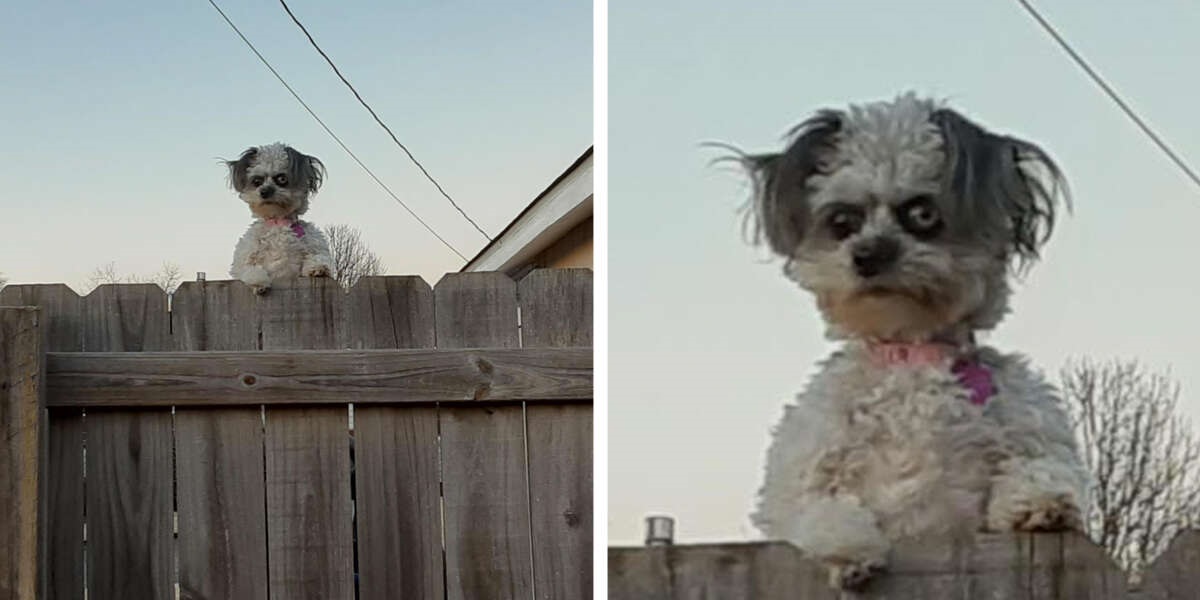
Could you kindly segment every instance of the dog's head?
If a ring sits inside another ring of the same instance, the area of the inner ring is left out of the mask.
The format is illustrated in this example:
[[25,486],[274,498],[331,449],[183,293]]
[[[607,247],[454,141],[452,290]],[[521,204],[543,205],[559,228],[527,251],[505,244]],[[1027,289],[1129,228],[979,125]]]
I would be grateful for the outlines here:
[[833,334],[887,340],[926,340],[945,333],[991,329],[1007,311],[1008,273],[1033,263],[1052,229],[1059,197],[1068,195],[1064,178],[1051,158],[1033,143],[987,131],[956,112],[908,93],[892,101],[853,106],[846,110],[823,110],[794,128],[783,152],[735,157],[750,173],[755,188],[748,217],[757,239],[786,260],[785,273],[814,293]]
[[309,196],[317,191],[324,180],[325,170],[321,161],[280,143],[248,148],[237,160],[225,161],[229,171],[229,183],[243,201],[248,204],[252,213],[261,218],[291,218],[304,214],[309,208]]

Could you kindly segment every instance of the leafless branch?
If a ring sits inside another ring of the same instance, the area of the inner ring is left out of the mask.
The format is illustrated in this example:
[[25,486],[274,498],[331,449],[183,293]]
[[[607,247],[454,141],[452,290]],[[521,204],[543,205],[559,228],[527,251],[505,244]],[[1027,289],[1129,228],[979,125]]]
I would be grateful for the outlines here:
[[1063,392],[1080,444],[1081,455],[1093,475],[1092,504],[1085,523],[1089,533],[1135,580],[1152,559],[1162,552],[1179,531],[1200,523],[1200,442],[1190,424],[1178,411],[1180,388],[1166,373],[1148,373],[1136,361],[1116,361],[1100,364],[1086,359],[1068,364],[1061,372]]
[[380,259],[367,245],[358,229],[346,224],[335,224],[326,227],[325,232],[328,240],[333,261],[333,278],[346,288],[352,287],[361,277],[381,275],[386,271]]
[[171,262],[164,262],[157,272],[147,275],[121,275],[114,262],[110,262],[95,268],[84,286],[83,294],[86,294],[103,284],[131,283],[151,283],[156,284],[168,293],[173,293],[182,280],[182,273],[179,266]]

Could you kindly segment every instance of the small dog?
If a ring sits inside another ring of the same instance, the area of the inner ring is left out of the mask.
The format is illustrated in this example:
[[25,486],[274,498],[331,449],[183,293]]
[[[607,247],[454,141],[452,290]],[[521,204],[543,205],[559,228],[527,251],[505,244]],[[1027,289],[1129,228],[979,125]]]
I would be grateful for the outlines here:
[[325,177],[324,165],[314,157],[303,154],[286,145],[275,143],[268,145],[248,148],[236,161],[225,161],[229,171],[229,183],[257,218],[238,242],[231,267],[231,276],[244,282],[259,294],[266,292],[273,282],[300,277],[330,277],[333,262],[326,237],[314,224],[299,219],[308,209],[310,196],[317,192]]
[[786,411],[775,429],[753,523],[769,537],[789,541],[826,564],[834,587],[856,588],[886,566],[892,542],[909,536],[970,534],[975,531],[1080,529],[1090,476],[1079,459],[1072,429],[1055,391],[1020,357],[975,344],[975,333],[993,328],[1007,311],[1010,269],[1017,272],[1036,259],[1053,226],[1057,203],[1068,196],[1064,177],[1049,156],[1035,144],[987,131],[954,111],[909,93],[891,101],[820,111],[794,129],[783,152],[735,156],[755,184],[748,217],[756,238],[785,260],[784,274],[815,295],[830,338],[845,341]]

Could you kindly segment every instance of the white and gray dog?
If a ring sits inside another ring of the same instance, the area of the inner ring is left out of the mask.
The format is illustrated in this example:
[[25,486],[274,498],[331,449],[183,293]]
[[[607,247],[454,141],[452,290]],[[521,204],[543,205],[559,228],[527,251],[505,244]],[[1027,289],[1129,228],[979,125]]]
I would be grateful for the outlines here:
[[857,588],[886,566],[892,542],[913,536],[971,534],[976,531],[1079,529],[1090,477],[1080,461],[1070,423],[1054,390],[1020,357],[975,344],[975,332],[992,329],[1008,310],[1008,276],[1036,259],[1053,226],[1056,204],[1068,191],[1059,169],[1042,149],[1026,141],[989,132],[950,109],[908,93],[891,101],[820,111],[794,129],[783,152],[736,156],[756,184],[749,216],[759,240],[784,259],[786,275],[814,294],[831,338],[845,341],[786,411],[774,432],[754,522],[769,538],[787,540],[828,565],[833,586]]
[[300,277],[328,277],[332,269],[331,255],[326,237],[314,224],[298,219],[309,209],[309,197],[316,193],[324,180],[325,172],[323,164],[314,157],[303,154],[284,144],[275,143],[246,149],[237,160],[225,162],[229,170],[229,182],[256,218],[237,244],[231,268],[231,276],[246,283],[258,294],[267,291],[273,282]]

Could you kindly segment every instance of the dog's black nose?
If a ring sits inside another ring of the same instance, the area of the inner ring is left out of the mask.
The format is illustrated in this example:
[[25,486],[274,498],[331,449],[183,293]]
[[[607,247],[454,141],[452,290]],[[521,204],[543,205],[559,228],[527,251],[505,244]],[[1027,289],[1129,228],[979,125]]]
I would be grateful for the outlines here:
[[860,277],[872,277],[882,272],[895,263],[900,253],[900,247],[898,242],[891,238],[874,238],[860,243],[852,249],[852,257],[855,270]]
[[259,192],[261,199],[267,199],[271,198],[274,194],[275,188],[271,186],[265,186],[260,188]]

